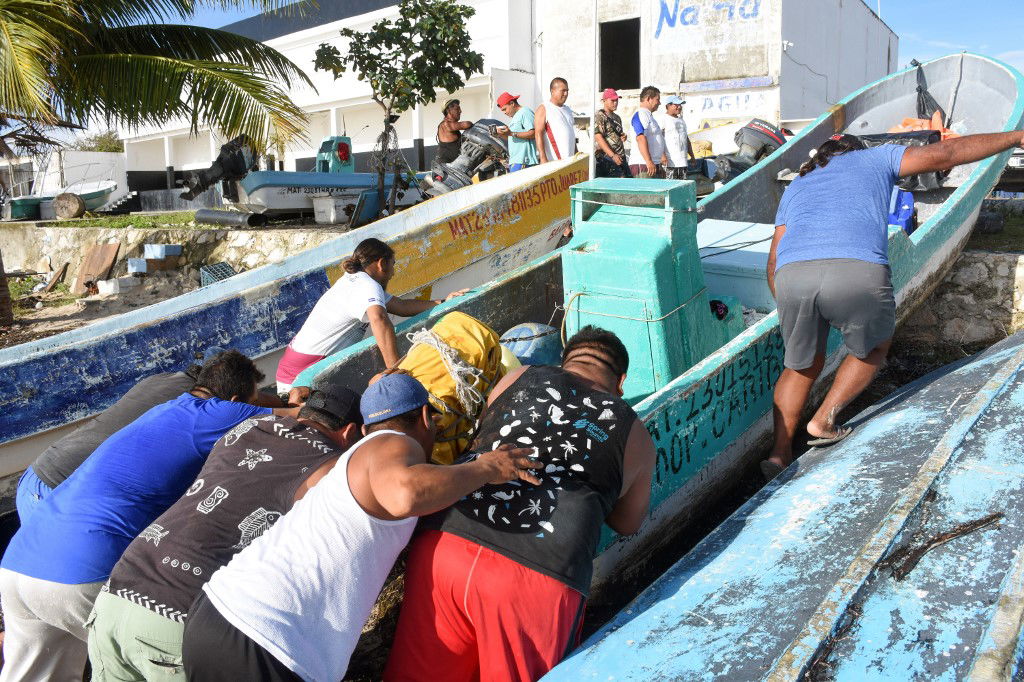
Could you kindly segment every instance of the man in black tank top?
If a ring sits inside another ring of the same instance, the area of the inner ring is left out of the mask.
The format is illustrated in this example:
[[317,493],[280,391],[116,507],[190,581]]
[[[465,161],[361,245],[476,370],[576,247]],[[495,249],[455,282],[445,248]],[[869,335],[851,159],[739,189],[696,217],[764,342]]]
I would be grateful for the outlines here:
[[409,556],[402,612],[385,680],[428,680],[443,669],[448,680],[491,679],[536,680],[553,667],[576,645],[603,522],[623,535],[637,532],[647,515],[655,453],[654,445],[642,422],[620,396],[629,361],[626,349],[613,333],[586,326],[566,344],[561,367],[526,367],[509,374],[492,391],[472,451],[486,451],[503,444],[534,448],[544,468],[540,486],[518,481],[482,487],[448,509],[423,519]]
[[471,128],[473,124],[469,121],[461,121],[461,107],[458,99],[449,99],[444,103],[443,110],[444,118],[438,126],[436,137],[438,144],[437,158],[443,163],[451,163],[459,156],[461,149],[461,141],[462,131]]

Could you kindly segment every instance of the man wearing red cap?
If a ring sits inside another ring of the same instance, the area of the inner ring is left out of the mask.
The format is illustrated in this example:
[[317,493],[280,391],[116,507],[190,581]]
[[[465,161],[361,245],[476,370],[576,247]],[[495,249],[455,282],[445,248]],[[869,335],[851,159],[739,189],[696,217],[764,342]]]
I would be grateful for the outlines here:
[[502,112],[511,119],[509,126],[503,131],[499,131],[502,135],[509,138],[509,155],[510,173],[538,164],[538,158],[534,140],[535,135],[534,130],[535,118],[532,110],[519,104],[519,95],[513,95],[504,91],[497,99],[497,105]]
[[606,88],[602,95],[603,108],[595,114],[594,123],[594,133],[596,161],[596,176],[601,177],[632,177],[626,159],[626,154],[623,139],[624,135],[621,119],[615,112],[619,101],[619,96],[613,88]]

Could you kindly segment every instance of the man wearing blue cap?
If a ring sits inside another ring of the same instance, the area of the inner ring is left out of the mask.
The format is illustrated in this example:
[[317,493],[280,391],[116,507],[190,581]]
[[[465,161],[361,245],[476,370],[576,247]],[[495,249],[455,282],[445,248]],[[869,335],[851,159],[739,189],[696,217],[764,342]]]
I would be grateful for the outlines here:
[[364,437],[341,456],[336,466],[266,533],[259,537],[211,577],[187,614],[183,645],[184,669],[189,680],[342,680],[362,628],[395,561],[411,537],[418,516],[440,510],[487,484],[518,480],[539,482],[529,471],[538,465],[527,456],[533,450],[505,448],[484,453],[472,462],[444,467],[427,463],[435,438],[435,427],[426,389],[410,375],[392,372],[369,387],[361,399]]
[[[248,418],[270,414],[272,410],[254,405],[263,376],[249,357],[233,350],[222,352],[204,364],[191,391],[150,409],[105,440],[82,464],[43,501],[13,537],[0,563],[0,597],[6,628],[3,646],[5,663],[0,679],[71,679],[82,672],[87,655],[85,623],[98,593],[127,545],[190,487],[216,441],[228,431]],[[279,414],[293,415],[299,408],[277,408]]]
[[666,165],[665,171],[667,179],[686,179],[686,171],[688,159],[695,159],[688,137],[687,127],[682,116],[682,106],[686,100],[674,94],[665,100],[665,112],[654,114],[664,133]]

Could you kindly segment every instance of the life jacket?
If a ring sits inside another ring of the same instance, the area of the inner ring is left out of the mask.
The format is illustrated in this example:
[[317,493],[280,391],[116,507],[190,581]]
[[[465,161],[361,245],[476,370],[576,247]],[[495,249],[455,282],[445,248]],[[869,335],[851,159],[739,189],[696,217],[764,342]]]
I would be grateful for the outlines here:
[[430,395],[431,404],[441,412],[431,460],[438,464],[450,464],[467,450],[477,421],[491,389],[504,375],[499,337],[490,327],[465,313],[455,311],[445,315],[429,330],[421,330],[408,334],[413,346],[397,366],[422,383]]

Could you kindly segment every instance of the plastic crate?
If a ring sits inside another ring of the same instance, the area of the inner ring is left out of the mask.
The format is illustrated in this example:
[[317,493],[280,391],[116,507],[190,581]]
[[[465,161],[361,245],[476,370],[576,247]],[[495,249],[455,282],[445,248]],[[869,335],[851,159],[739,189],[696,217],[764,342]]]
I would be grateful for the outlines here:
[[214,264],[202,266],[200,267],[201,285],[203,287],[228,278],[236,274],[232,266],[224,262],[219,262]]

